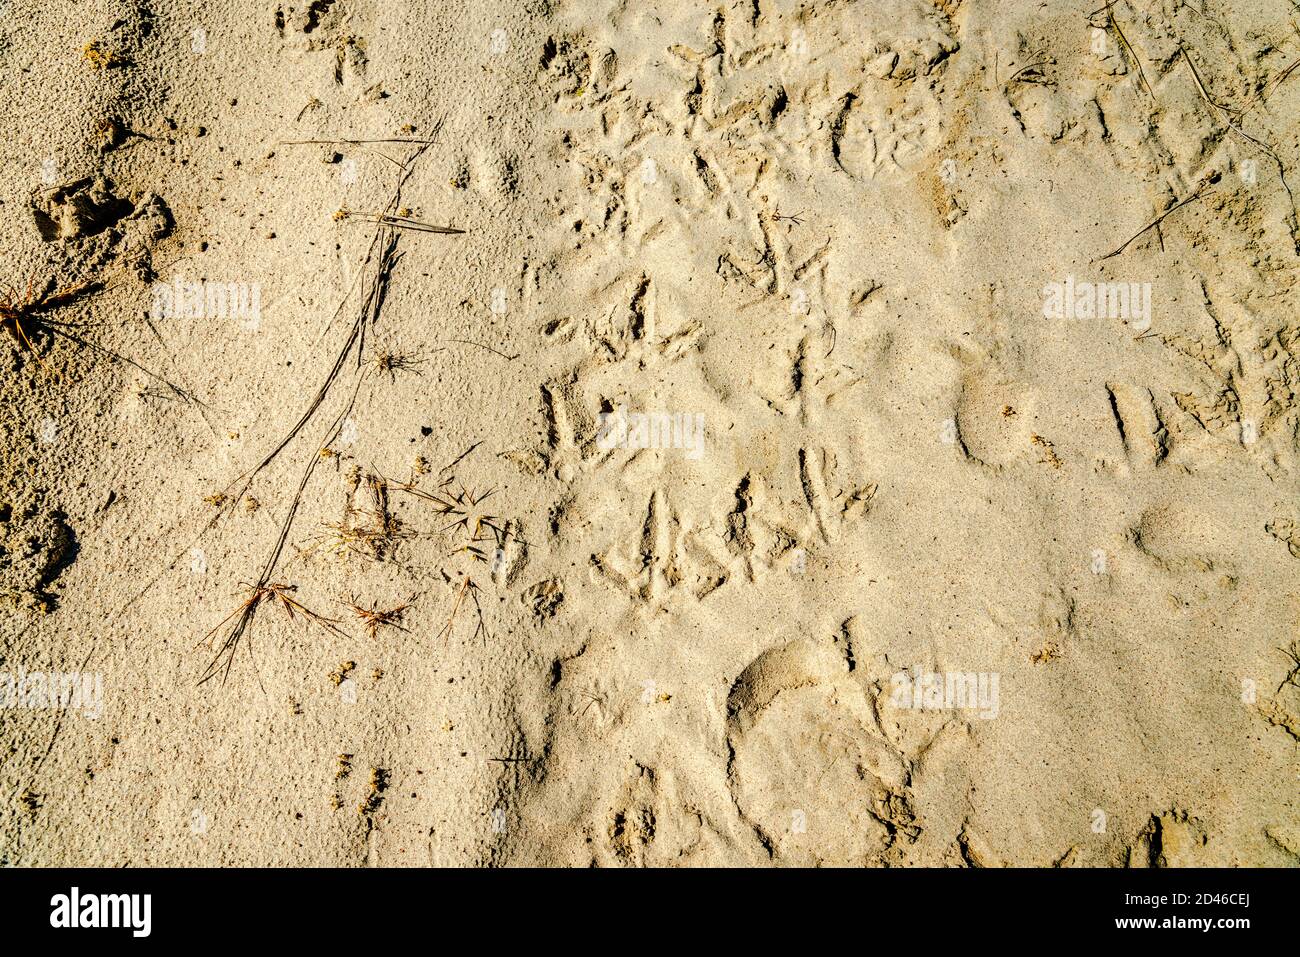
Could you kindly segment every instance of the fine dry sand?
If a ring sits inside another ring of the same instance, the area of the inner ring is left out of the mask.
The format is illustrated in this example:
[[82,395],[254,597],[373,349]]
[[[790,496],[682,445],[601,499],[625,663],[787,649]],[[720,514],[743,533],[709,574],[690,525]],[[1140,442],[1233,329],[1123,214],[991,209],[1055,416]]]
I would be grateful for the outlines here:
[[0,461],[0,863],[12,865],[1294,865],[1300,862],[1300,291],[1300,229],[1300,9],[1291,1],[724,0],[697,2],[342,0],[0,0],[0,282],[5,283]]

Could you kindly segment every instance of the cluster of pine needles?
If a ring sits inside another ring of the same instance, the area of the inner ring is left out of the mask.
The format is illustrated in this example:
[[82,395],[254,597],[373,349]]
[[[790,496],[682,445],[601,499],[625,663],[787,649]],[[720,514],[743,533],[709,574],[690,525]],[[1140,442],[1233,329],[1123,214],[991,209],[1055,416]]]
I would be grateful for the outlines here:
[[387,374],[392,382],[396,383],[397,373],[421,374],[421,367],[427,360],[423,357],[415,353],[405,353],[384,349],[370,359],[370,368],[374,374],[379,375]]
[[[457,483],[453,477],[447,477],[435,490],[420,489],[414,480],[393,487],[398,490],[431,504],[438,515],[452,520],[438,531],[443,534],[451,534],[459,543],[443,557],[468,556],[473,562],[495,567],[507,544],[510,534],[504,522],[483,507],[483,503],[494,494],[495,488],[479,493]],[[437,637],[446,642],[452,632],[459,611],[468,597],[475,608],[477,621],[472,641],[489,635],[479,595],[480,587],[471,572],[463,571],[458,574],[459,582],[451,611],[446,622]]]
[[421,490],[413,480],[393,487],[432,504],[439,515],[449,517],[453,520],[441,529],[442,533],[460,533],[461,544],[450,552],[447,557],[466,553],[476,560],[485,563],[489,561],[488,551],[482,546],[491,545],[493,555],[506,544],[507,533],[499,517],[479,507],[497,491],[490,489],[482,493],[477,493],[461,484],[457,487],[454,477],[448,477],[433,491]]
[[[327,533],[314,541],[309,550],[322,547],[337,557],[358,556],[381,562],[392,556],[401,542],[415,537],[416,533],[405,524],[389,507],[387,481],[380,476],[370,473],[363,478],[355,471],[349,479],[351,493],[342,521],[325,525]],[[363,483],[367,502],[359,507],[355,502]]]
[[44,370],[44,363],[33,340],[41,332],[52,334],[61,326],[44,315],[54,309],[71,303],[94,288],[94,283],[84,282],[63,289],[38,293],[33,284],[29,284],[25,294],[20,294],[13,286],[5,286],[0,301],[0,326],[11,335],[18,344],[28,350]]
[[415,604],[417,596],[413,595],[400,605],[381,611],[377,603],[372,602],[369,608],[362,605],[356,596],[352,596],[345,604],[362,624],[371,640],[376,639],[381,628],[392,628],[405,632],[410,631],[402,623],[405,612]]
[[338,626],[338,620],[324,617],[308,608],[293,597],[298,586],[275,582],[277,583],[244,584],[249,593],[245,601],[205,636],[204,643],[210,644],[222,628],[238,616],[253,615],[265,600],[281,608],[291,623],[300,620],[315,624],[328,631],[344,637],[349,637]]

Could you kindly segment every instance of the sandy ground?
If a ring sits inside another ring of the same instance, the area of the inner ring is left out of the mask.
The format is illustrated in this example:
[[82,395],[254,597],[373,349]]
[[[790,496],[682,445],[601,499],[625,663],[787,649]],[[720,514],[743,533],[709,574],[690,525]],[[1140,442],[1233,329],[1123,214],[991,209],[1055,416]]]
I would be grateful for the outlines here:
[[7,292],[0,411],[0,862],[12,865],[1293,865],[1300,861],[1300,497],[1300,241],[1291,189],[1300,189],[1300,10],[1288,0],[1080,3],[981,0],[597,2],[0,1],[0,241]]

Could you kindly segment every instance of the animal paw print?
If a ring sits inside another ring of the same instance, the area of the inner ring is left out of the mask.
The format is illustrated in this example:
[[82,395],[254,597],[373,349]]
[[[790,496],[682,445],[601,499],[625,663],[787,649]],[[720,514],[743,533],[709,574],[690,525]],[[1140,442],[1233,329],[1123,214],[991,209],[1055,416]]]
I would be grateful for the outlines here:
[[727,777],[738,810],[774,859],[802,864],[861,864],[881,861],[897,845],[912,842],[920,831],[911,804],[907,763],[879,726],[872,701],[852,674],[849,662],[833,643],[804,639],[766,651],[746,667],[734,683],[727,701],[727,734],[731,755]]

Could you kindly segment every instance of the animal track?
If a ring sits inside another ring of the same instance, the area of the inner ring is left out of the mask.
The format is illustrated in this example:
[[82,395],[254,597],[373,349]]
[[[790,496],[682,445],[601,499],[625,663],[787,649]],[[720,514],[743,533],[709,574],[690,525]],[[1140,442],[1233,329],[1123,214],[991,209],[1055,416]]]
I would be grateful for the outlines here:
[[49,506],[43,493],[37,493],[16,503],[0,503],[0,600],[15,610],[49,611],[54,607],[57,599],[49,589],[75,558],[78,550],[77,539],[64,513]]
[[1129,866],[1145,866],[1162,868],[1203,866],[1208,837],[1202,823],[1186,811],[1176,809],[1152,815],[1147,826],[1131,847],[1129,854]]
[[596,574],[647,607],[659,609],[680,589],[699,600],[722,585],[726,579],[726,571],[699,544],[696,536],[683,525],[664,492],[656,489],[651,495],[640,532],[639,546],[634,552],[615,548],[592,557],[591,564]]
[[844,655],[831,644],[802,639],[763,653],[736,679],[727,701],[728,776],[736,807],[775,860],[799,864],[879,864],[897,840],[914,840],[917,831],[908,791],[908,768],[880,729],[873,704],[852,677]]

